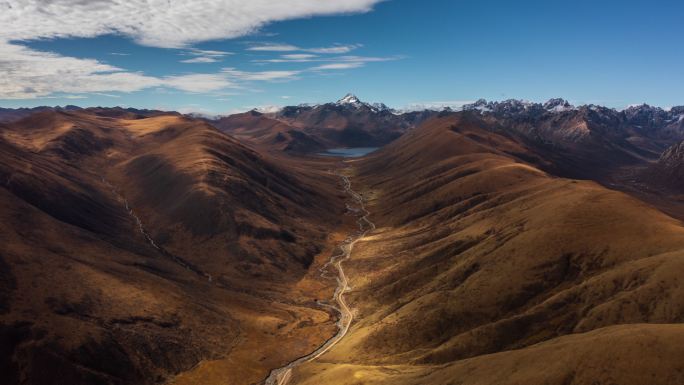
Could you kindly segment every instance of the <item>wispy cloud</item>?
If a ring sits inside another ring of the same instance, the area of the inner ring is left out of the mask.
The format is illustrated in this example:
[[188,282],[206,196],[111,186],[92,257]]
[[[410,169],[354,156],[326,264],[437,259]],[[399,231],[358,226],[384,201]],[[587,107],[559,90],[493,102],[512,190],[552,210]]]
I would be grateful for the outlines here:
[[117,92],[128,93],[154,87],[166,87],[188,92],[210,92],[237,86],[226,74],[191,74],[161,77],[150,76],[137,72],[132,72],[91,59],[82,59],[62,56],[58,54],[38,51],[22,46],[0,42],[0,74],[0,99],[30,99],[49,96],[55,94],[75,94]]
[[368,63],[377,62],[381,62],[397,60],[403,58],[399,56],[389,57],[376,57],[354,56],[336,56],[322,61],[329,61],[330,63],[319,65],[309,69],[314,71],[331,70],[339,70],[359,68],[364,66]]
[[86,99],[89,97],[85,95],[54,95],[52,96],[47,96],[43,98],[46,99],[66,99],[70,100],[81,99]]
[[270,59],[260,59],[252,60],[252,62],[265,64],[266,63],[303,63],[310,62],[325,61],[325,60],[314,58],[316,57],[306,58],[289,58],[285,56],[297,56],[295,55],[283,55],[278,58]]
[[318,57],[317,55],[309,54],[286,54],[288,55],[283,55],[281,56],[283,59],[292,60],[314,59]]
[[168,1],[154,0],[100,1],[66,0],[55,1],[33,0],[4,0],[0,15],[0,39],[8,41],[68,37],[93,37],[108,34],[117,34],[130,37],[142,45],[167,48],[181,48],[197,42],[238,37],[257,31],[261,27],[272,22],[314,16],[366,12],[382,0],[297,0],[295,5],[290,1],[256,0],[245,1],[241,0]]
[[340,56],[334,58],[335,61],[350,62],[361,62],[365,63],[374,62],[382,62],[398,60],[405,58],[403,56],[377,57],[359,56]]
[[231,52],[216,50],[204,50],[193,48],[188,51],[189,54],[198,56],[209,57],[222,57],[234,54]]
[[211,57],[196,57],[194,58],[182,60],[179,62],[188,64],[205,63],[214,63],[219,61],[218,59]]
[[277,58],[271,59],[256,59],[251,61],[255,63],[308,63],[312,62],[357,63],[381,62],[399,60],[404,56],[377,57],[344,55],[342,56],[323,56],[308,54],[288,54],[286,55],[281,55]]
[[182,114],[199,116],[209,118],[213,118],[217,115],[213,112],[196,104],[189,104],[191,105],[184,106],[176,109],[176,111]]
[[113,98],[118,98],[122,97],[119,95],[104,93],[99,93],[95,92],[97,93],[92,93],[95,95],[108,97]]
[[221,71],[230,78],[242,81],[283,81],[296,79],[295,78],[302,72],[293,70],[270,71],[250,72],[237,70],[233,68],[225,68]]
[[226,56],[233,55],[233,53],[231,52],[216,50],[204,50],[192,48],[181,53],[181,55],[194,56],[193,58],[181,60],[180,62],[188,64],[207,63],[211,63],[220,62]]
[[0,41],[0,74],[0,98],[9,99],[28,99],[48,96],[54,93],[79,93],[116,91],[121,92],[130,92],[161,85],[160,79],[135,72],[128,72],[116,67],[91,59],[83,59],[63,56],[53,53],[37,51],[20,45],[11,44]]
[[296,52],[294,51],[322,54],[344,54],[361,47],[362,45],[358,44],[346,45],[334,45],[329,47],[305,48],[289,44],[277,44],[269,43],[249,47],[247,50],[252,51],[281,52]]
[[[366,12],[382,0],[347,0],[341,1],[297,0],[296,7],[285,1],[275,2],[271,0],[212,0],[184,2],[171,2],[159,0],[130,0],[123,2],[71,0],[50,1],[38,0],[6,0],[1,4],[0,23],[0,99],[26,99],[49,96],[55,94],[71,94],[113,92],[132,92],[152,87],[173,88],[188,92],[209,92],[234,87],[233,77],[241,77],[250,81],[284,79],[293,76],[292,71],[268,72],[257,74],[244,73],[239,76],[230,73],[181,75],[161,77],[128,70],[110,65],[94,59],[82,59],[32,49],[18,42],[31,40],[62,38],[90,38],[111,34],[129,37],[139,44],[147,46],[184,49],[197,59],[186,59],[194,63],[208,63],[210,59],[218,61],[230,53],[222,51],[202,50],[190,48],[192,44],[210,40],[234,38],[258,31],[260,27],[272,22],[314,16]],[[334,46],[310,49],[310,53],[338,53],[351,51],[352,46]],[[128,56],[121,52],[111,52],[115,56]]]
[[463,106],[474,103],[474,100],[454,100],[450,101],[431,101],[417,102],[411,103],[400,110],[407,111],[436,110],[442,110],[448,108],[455,110],[459,110],[463,108]]
[[220,90],[236,86],[226,77],[221,74],[188,74],[190,75],[173,76],[164,78],[162,84],[169,87],[188,92],[197,93],[205,93]]
[[286,44],[261,44],[263,45],[253,46],[246,49],[252,51],[258,51],[279,52],[300,51],[301,49],[297,46]]
[[350,52],[356,49],[361,47],[363,45],[357,44],[352,45],[343,45],[328,47],[308,49],[304,51],[322,54],[342,54]]
[[[223,68],[218,73],[200,73],[166,76],[151,76],[138,72],[130,71],[91,59],[83,59],[63,56],[53,53],[38,51],[19,45],[0,42],[0,73],[4,74],[0,79],[0,99],[29,99],[45,97],[55,94],[75,94],[97,93],[107,96],[112,92],[130,93],[150,88],[171,89],[193,93],[214,93],[230,89],[244,88],[247,82],[282,82],[295,80],[308,73],[359,68],[370,62],[395,60],[395,57],[388,58],[353,56],[330,57],[332,61],[306,69],[292,70],[245,71],[230,67]],[[212,57],[198,56],[186,60],[192,63],[214,62]],[[293,59],[316,59],[315,55],[305,54],[309,56],[289,56]]]
[[274,113],[282,110],[283,106],[281,105],[262,105],[258,106],[243,106],[232,109],[223,113],[219,114],[219,116],[226,116],[245,112],[255,110],[262,113]]
[[344,63],[334,63],[326,64],[310,68],[313,70],[318,71],[321,70],[338,70],[358,68],[363,66],[365,64],[362,62],[348,62]]

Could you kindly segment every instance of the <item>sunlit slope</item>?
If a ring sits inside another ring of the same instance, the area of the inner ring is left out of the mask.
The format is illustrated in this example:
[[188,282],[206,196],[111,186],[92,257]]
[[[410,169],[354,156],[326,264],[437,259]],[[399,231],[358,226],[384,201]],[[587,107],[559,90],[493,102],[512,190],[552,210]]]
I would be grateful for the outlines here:
[[[296,371],[294,383],[505,384],[542,384],[639,383],[668,384],[681,381],[683,365],[678,350],[684,331],[678,324],[684,316],[684,291],[679,282],[684,269],[684,229],[679,222],[633,198],[589,182],[555,178],[522,161],[531,150],[507,133],[491,131],[485,122],[452,114],[429,122],[384,149],[370,159],[355,164],[358,174],[354,181],[362,186],[377,230],[358,244],[347,267],[353,290],[348,296],[357,318],[348,335],[328,354]],[[657,359],[640,359],[650,352],[660,352]]]
[[[158,117],[125,122],[125,129],[139,137],[132,157],[117,163],[110,176],[129,198],[132,206],[141,208],[141,212],[152,229],[153,238],[166,239],[168,247],[201,265],[206,265],[215,271],[238,269],[238,276],[268,274],[281,278],[280,271],[296,264],[300,273],[306,269],[318,251],[310,240],[320,241],[325,234],[319,230],[319,220],[331,213],[323,209],[326,197],[314,187],[302,181],[306,176],[299,175],[297,169],[284,161],[277,162],[240,143],[204,122],[175,117]],[[224,256],[215,255],[218,249],[231,250]],[[330,190],[334,189],[334,179],[322,183],[330,182]]]
[[683,354],[684,331],[681,325],[656,325],[639,324],[614,326],[587,333],[564,336],[526,348],[485,355],[441,365],[377,365],[322,363],[303,367],[296,384],[310,385],[321,384],[359,385],[391,384],[402,385],[427,384],[460,384],[483,385],[506,384],[612,384],[631,385],[654,384],[677,384],[682,382],[682,365],[677,358]]
[[121,115],[116,111],[49,112],[0,126],[0,280],[0,378],[9,383],[44,384],[147,384],[174,381],[178,383],[211,383],[249,384],[262,380],[271,369],[309,352],[334,333],[334,313],[313,301],[332,292],[331,284],[319,281],[318,268],[332,252],[327,236],[336,224],[343,200],[336,195],[336,177],[320,169],[265,156],[199,120],[170,115],[152,117]]

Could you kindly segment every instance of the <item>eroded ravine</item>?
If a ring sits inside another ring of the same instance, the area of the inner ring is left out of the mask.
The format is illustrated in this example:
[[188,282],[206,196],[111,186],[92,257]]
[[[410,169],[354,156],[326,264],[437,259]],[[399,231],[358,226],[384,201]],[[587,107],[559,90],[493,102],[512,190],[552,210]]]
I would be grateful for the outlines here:
[[138,230],[152,247],[160,253],[185,269],[205,278],[211,283],[213,280],[212,276],[208,273],[201,270],[184,259],[175,255],[156,243],[144,225],[140,217],[137,215],[129,204],[128,200],[117,190],[115,186],[102,176],[100,177],[101,181],[109,188],[116,199],[121,201],[126,211],[134,220],[138,226]]
[[337,324],[338,332],[315,351],[280,368],[272,370],[265,381],[265,385],[284,385],[289,382],[294,368],[304,363],[312,361],[324,354],[339,342],[346,335],[353,320],[353,315],[344,298],[344,293],[350,290],[347,277],[341,264],[349,258],[355,244],[369,232],[375,230],[375,225],[368,218],[369,214],[364,205],[363,197],[351,188],[351,181],[348,177],[339,172],[338,173],[343,183],[345,192],[352,197],[352,205],[347,204],[348,210],[354,212],[353,205],[358,205],[359,218],[357,222],[359,226],[358,232],[347,237],[340,246],[341,252],[332,257],[328,263],[320,269],[323,276],[329,264],[335,266],[338,272],[337,280],[338,284],[333,296],[333,301],[339,305],[335,308],[341,313]]

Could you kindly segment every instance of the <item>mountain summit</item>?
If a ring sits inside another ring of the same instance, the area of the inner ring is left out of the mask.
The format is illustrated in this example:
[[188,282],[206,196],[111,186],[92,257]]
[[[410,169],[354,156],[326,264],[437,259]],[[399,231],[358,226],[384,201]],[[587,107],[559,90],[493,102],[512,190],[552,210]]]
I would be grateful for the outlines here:
[[359,105],[363,104],[357,96],[351,93],[348,93],[342,98],[337,101],[336,104],[341,105]]
[[383,103],[369,103],[361,101],[357,96],[351,93],[348,93],[342,98],[333,104],[337,106],[352,107],[356,109],[366,107],[374,112],[393,111]]

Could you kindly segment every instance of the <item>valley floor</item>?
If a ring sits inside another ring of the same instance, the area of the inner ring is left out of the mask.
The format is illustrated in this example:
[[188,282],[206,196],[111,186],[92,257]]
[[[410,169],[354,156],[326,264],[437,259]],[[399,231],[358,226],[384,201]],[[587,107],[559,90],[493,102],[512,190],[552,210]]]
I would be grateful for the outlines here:
[[[263,139],[246,145],[202,120],[164,113],[144,115],[120,110],[48,111],[0,127],[0,303],[0,378],[27,385],[263,384],[608,385],[667,385],[684,383],[684,206],[676,189],[666,189],[649,178],[654,165],[623,156],[631,145],[589,134],[581,147],[575,141],[547,142],[520,128],[512,128],[489,116],[472,113],[439,113],[372,154],[342,162],[328,157],[285,154],[269,140],[302,138],[280,121],[251,113],[223,123],[266,122],[275,132],[256,126]],[[594,180],[569,178],[584,174],[601,164],[625,166]],[[608,142],[605,159],[592,156]]]
[[[506,139],[472,129],[453,130],[459,122],[448,121],[403,137],[375,155],[354,162],[353,183],[359,188],[377,228],[360,239],[345,267],[350,280],[349,303],[355,318],[347,335],[327,353],[294,368],[287,384],[500,384],[521,385],[614,384],[627,385],[684,383],[684,363],[680,360],[684,338],[684,286],[679,281],[684,268],[684,225],[640,200],[633,189],[629,195],[606,188],[594,182],[559,178],[497,153],[468,145],[469,140],[502,148]],[[428,146],[433,157],[421,155]]]

